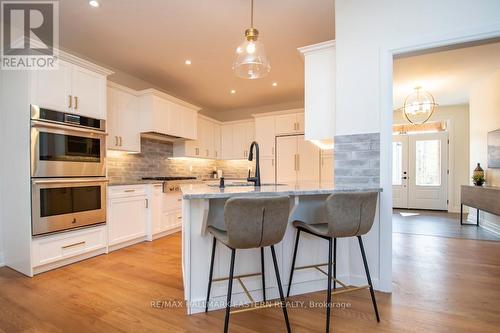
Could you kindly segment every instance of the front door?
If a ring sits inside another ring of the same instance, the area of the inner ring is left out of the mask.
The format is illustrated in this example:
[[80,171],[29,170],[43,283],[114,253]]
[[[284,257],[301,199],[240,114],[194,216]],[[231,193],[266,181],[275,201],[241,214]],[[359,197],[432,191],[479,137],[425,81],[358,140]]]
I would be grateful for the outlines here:
[[393,143],[393,206],[397,208],[425,209],[440,210],[447,210],[447,189],[448,159],[448,134],[445,132],[427,133],[394,136]]

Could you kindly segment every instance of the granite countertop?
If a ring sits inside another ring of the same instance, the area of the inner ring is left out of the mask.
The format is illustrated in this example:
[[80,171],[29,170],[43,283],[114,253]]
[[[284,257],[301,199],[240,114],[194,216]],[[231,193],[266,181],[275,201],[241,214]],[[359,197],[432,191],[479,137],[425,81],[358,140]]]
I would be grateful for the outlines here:
[[383,188],[377,187],[336,187],[331,183],[324,184],[316,182],[302,182],[300,183],[277,185],[267,185],[256,188],[252,186],[228,186],[223,189],[216,187],[203,184],[190,184],[182,185],[181,188],[183,195],[183,199],[206,199],[227,198],[239,196],[260,196],[281,194],[284,195],[304,195],[327,194],[338,192],[376,191],[381,192]]
[[164,181],[156,180],[139,180],[117,181],[110,181],[108,184],[108,186],[119,186],[134,185],[138,185],[157,184],[162,184],[163,182]]

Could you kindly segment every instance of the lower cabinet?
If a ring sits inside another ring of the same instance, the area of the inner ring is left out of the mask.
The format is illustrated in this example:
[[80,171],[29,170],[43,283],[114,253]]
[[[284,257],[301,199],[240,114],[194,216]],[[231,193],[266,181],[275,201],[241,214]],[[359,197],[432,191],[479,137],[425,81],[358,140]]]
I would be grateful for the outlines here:
[[108,241],[109,249],[113,250],[139,242],[146,239],[147,232],[148,212],[149,200],[147,196],[145,185],[139,185],[137,186],[119,186],[113,187],[109,190],[107,212]]

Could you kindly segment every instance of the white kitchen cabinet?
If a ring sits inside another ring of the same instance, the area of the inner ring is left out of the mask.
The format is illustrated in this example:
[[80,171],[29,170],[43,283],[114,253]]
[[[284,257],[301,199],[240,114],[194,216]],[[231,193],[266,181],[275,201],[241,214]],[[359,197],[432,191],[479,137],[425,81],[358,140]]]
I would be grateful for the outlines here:
[[255,140],[258,142],[260,150],[260,156],[265,157],[274,157],[275,153],[275,137],[276,127],[275,129],[276,121],[276,116],[268,116],[264,117],[255,117]]
[[221,146],[222,138],[222,129],[220,124],[216,123],[213,125],[214,133],[214,143],[213,156],[211,156],[215,159],[221,159],[222,155],[222,144]]
[[199,108],[172,97],[168,95],[153,89],[149,89],[139,92],[140,117],[141,121],[141,132],[160,134],[173,137],[194,140],[198,138],[198,126],[197,113]]
[[304,115],[301,111],[301,113],[295,113],[289,114],[277,115],[275,119],[276,123],[275,125],[276,131],[275,130],[276,135],[282,135],[299,134],[304,133]]
[[139,242],[146,239],[147,230],[149,201],[147,195],[145,185],[136,185],[132,186],[116,186],[108,188],[107,214],[108,244],[111,250],[113,250]]
[[331,144],[333,141],[335,129],[334,123],[335,111],[335,59],[336,55],[335,48],[335,41],[329,41],[299,48],[304,57],[304,85],[305,89],[304,93],[305,101],[305,134],[306,140],[316,140]]
[[70,103],[73,103],[71,95],[71,77],[72,65],[65,61],[59,59],[59,68],[54,70],[37,70],[31,72],[31,89],[32,93],[31,104],[62,112],[70,112]]
[[274,159],[272,156],[271,158],[267,157],[262,157],[260,160],[260,164],[261,182],[264,183],[275,183],[275,166]]
[[83,255],[91,253],[101,254],[107,252],[106,226],[99,226],[75,230],[68,232],[45,236],[33,239],[32,248],[33,269],[35,274],[67,264],[73,260],[70,258],[80,257],[81,261]]
[[150,184],[149,201],[149,223],[148,240],[152,241],[155,235],[162,232],[162,223],[163,201],[163,195],[164,197],[163,188],[163,184]]
[[334,181],[333,177],[334,175],[334,160],[333,149],[329,149],[331,150],[322,150],[321,153],[321,164],[320,177],[321,183],[333,183]]
[[139,118],[139,101],[137,96],[129,89],[113,84],[108,87],[107,101],[108,109],[107,123],[108,135],[107,145],[109,149],[131,152],[140,152],[141,148]]
[[58,111],[71,113],[99,119],[106,119],[106,77],[110,72],[92,64],[88,63],[90,69],[63,60],[59,60],[59,69],[51,71],[44,71],[40,70],[31,72],[31,103],[38,106]]
[[173,153],[174,157],[190,157],[210,159],[215,159],[219,153],[220,149],[220,125],[215,121],[207,117],[199,115],[197,121],[197,139],[195,140],[178,141],[174,142]]
[[222,158],[226,160],[233,159],[244,159],[248,158],[250,145],[255,139],[255,129],[254,120],[249,121],[241,121],[222,124]]
[[305,140],[303,135],[298,135],[296,136],[285,136],[277,137],[276,158],[276,182],[281,183],[290,183],[304,181],[310,181],[319,182],[320,178],[320,151],[315,145]]

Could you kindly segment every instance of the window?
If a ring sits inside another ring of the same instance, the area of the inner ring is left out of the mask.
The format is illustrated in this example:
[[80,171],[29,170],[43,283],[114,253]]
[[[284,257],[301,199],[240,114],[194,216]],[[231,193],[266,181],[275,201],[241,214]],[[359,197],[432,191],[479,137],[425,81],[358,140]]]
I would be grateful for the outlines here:
[[393,171],[392,176],[392,184],[395,185],[402,185],[402,176],[403,172],[402,167],[403,169],[402,143],[400,142],[393,142],[393,163],[392,167]]
[[422,140],[420,141],[416,141],[415,149],[416,149],[415,159],[416,181],[416,186],[441,186],[441,140]]

